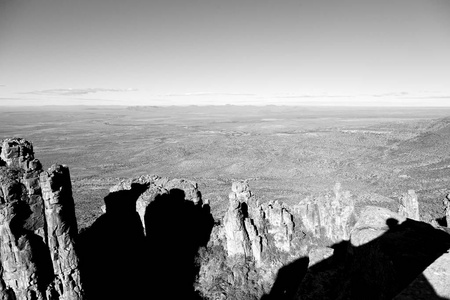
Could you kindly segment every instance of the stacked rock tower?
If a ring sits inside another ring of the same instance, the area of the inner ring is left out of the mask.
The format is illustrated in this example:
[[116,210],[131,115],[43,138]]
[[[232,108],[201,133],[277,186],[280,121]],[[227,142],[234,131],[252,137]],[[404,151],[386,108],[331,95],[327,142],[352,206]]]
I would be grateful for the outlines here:
[[75,300],[83,298],[83,289],[81,285],[77,256],[75,252],[74,242],[77,232],[77,226],[69,170],[65,165],[52,165],[47,172],[43,170],[40,162],[34,158],[33,145],[29,142],[20,138],[12,138],[0,141],[0,299],[9,300],[17,299],[32,300]]

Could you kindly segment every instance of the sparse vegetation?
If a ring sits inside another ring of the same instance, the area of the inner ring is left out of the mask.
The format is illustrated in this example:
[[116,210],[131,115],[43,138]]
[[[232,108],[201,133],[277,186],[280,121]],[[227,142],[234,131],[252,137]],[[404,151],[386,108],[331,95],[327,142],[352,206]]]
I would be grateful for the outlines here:
[[37,112],[32,109],[0,108],[1,132],[3,137],[20,136],[33,142],[35,150],[45,169],[53,163],[63,163],[69,166],[80,227],[88,226],[100,213],[101,206],[110,186],[118,182],[118,178],[128,178],[150,173],[171,177],[182,177],[197,181],[204,198],[211,200],[212,213],[217,218],[225,212],[230,184],[233,180],[249,178],[253,189],[261,201],[281,200],[291,205],[306,197],[325,193],[337,182],[341,182],[344,189],[351,191],[359,202],[379,201],[374,199],[397,199],[400,194],[412,188],[417,191],[425,220],[441,217],[441,201],[448,192],[450,160],[448,151],[450,131],[447,119],[436,119],[450,115],[450,110],[440,109],[355,109],[283,107],[227,107],[153,107],[134,109],[111,107],[48,107]]

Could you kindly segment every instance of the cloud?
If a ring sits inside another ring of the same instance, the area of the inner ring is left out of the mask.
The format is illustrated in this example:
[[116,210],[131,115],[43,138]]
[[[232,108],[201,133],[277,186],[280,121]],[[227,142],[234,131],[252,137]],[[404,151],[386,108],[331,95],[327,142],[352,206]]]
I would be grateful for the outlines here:
[[411,94],[407,92],[393,92],[391,93],[387,93],[377,94],[371,95],[374,97],[405,97]]
[[170,94],[159,95],[157,96],[164,97],[178,97],[197,96],[257,96],[256,94],[248,93],[223,93],[205,92],[194,92],[190,93]]
[[0,84],[0,87],[6,87],[6,85],[2,84]]
[[128,88],[126,89],[121,89],[99,88],[88,88],[76,89],[69,88],[65,89],[56,89],[40,90],[28,92],[25,94],[44,95],[52,95],[71,96],[75,96],[91,94],[103,92],[130,92],[137,91],[137,89]]
[[296,95],[292,94],[288,94],[286,95],[278,95],[272,96],[269,98],[289,99],[308,98],[322,98],[320,99],[327,98],[351,98],[355,96],[350,95],[327,95],[329,94],[319,95],[302,94]]
[[450,95],[444,95],[440,96],[423,96],[411,97],[407,97],[405,98],[412,99],[450,99]]

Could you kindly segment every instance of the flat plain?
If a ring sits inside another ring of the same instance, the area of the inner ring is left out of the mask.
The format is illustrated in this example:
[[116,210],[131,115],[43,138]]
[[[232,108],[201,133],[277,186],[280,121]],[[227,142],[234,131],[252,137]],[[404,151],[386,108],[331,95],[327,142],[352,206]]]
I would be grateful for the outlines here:
[[100,208],[109,188],[121,179],[150,174],[173,178],[186,178],[197,182],[204,198],[210,199],[214,217],[222,216],[228,204],[227,196],[233,181],[247,179],[253,191],[260,201],[280,200],[292,205],[304,198],[330,193],[338,181],[345,190],[350,191],[360,203],[382,202],[395,203],[403,192],[413,188],[419,196],[422,218],[425,222],[442,216],[441,202],[450,191],[450,120],[450,108],[388,108],[253,106],[124,107],[64,106],[45,107],[0,107],[0,139],[13,136],[25,138],[33,143],[36,156],[46,169],[53,163],[67,164],[70,168],[79,227],[86,227],[101,214]]

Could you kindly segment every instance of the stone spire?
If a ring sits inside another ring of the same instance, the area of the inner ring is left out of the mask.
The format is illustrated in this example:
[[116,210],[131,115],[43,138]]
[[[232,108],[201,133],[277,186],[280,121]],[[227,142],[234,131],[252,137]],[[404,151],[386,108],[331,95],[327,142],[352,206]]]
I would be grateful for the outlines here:
[[16,138],[4,139],[0,144],[0,299],[47,300],[75,300],[82,299],[83,293],[79,277],[78,262],[74,249],[74,239],[77,233],[77,228],[68,167],[53,165],[48,172],[44,172],[40,163],[34,156],[32,144],[24,139]]

